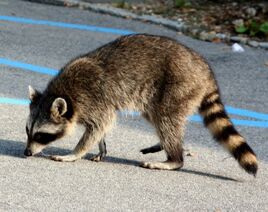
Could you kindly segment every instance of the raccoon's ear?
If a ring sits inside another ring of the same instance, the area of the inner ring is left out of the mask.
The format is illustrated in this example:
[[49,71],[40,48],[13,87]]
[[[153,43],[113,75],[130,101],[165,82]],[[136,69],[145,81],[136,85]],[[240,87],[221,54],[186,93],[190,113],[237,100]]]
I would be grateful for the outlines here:
[[65,100],[66,99],[60,98],[56,98],[52,104],[51,109],[52,116],[53,114],[56,117],[63,116],[67,111],[67,104]]
[[29,98],[31,101],[32,102],[36,102],[39,98],[41,95],[41,93],[36,90],[30,85],[28,86],[29,92]]

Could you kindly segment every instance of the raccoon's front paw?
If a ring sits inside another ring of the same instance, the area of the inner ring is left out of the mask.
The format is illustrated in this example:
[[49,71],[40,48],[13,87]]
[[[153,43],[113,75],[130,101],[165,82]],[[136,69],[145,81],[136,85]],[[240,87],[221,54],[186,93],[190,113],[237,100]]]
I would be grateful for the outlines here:
[[62,156],[58,155],[54,155],[50,156],[50,159],[55,161],[64,162],[73,162],[79,159],[76,155],[70,154],[72,155],[66,155]]

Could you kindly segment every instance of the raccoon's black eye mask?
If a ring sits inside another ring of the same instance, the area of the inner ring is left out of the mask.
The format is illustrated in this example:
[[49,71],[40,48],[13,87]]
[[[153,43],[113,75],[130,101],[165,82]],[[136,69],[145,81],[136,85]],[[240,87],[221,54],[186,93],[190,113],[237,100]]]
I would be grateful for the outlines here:
[[38,132],[39,133],[35,133],[33,137],[33,140],[38,143],[43,144],[44,144],[44,145],[49,143],[61,137],[62,137],[63,133],[59,132],[61,133],[52,134],[48,133],[44,133]]

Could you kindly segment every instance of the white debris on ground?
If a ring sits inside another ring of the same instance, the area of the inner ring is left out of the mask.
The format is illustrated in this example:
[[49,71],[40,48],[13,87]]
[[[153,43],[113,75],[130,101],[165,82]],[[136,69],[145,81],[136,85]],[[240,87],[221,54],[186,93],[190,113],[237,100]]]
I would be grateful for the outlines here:
[[235,52],[244,52],[245,51],[243,47],[237,43],[234,43],[232,46],[232,51]]

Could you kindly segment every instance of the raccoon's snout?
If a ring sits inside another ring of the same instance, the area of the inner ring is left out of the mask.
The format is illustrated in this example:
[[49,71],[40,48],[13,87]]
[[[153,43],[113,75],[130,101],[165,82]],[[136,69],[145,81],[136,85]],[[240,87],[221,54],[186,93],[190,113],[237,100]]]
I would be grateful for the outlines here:
[[27,148],[26,148],[24,152],[24,155],[28,157],[28,156],[32,156],[33,155],[31,150]]

